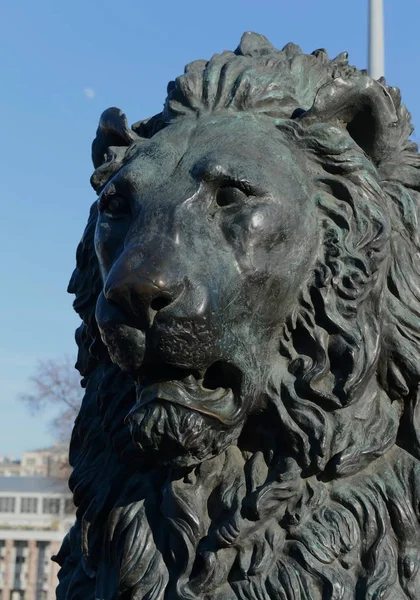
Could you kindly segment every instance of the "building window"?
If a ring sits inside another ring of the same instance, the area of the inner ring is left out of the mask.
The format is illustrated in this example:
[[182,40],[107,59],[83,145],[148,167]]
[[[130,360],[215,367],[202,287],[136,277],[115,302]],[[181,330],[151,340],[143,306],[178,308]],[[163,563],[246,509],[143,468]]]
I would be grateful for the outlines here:
[[75,507],[72,498],[66,498],[65,501],[64,508],[65,515],[74,514],[75,510]]
[[37,463],[36,462],[34,458],[27,458],[26,461],[25,460],[27,466],[33,466]]
[[58,498],[44,498],[43,501],[43,513],[45,514],[49,514],[58,515],[60,511],[60,499]]
[[38,505],[38,500],[37,498],[33,498],[27,497],[29,498],[21,498],[21,502],[20,509],[21,513],[37,513]]
[[15,509],[15,498],[13,497],[0,497],[0,512],[3,513],[13,513]]
[[25,549],[29,546],[28,545],[27,541],[17,540],[14,542],[14,546],[16,550],[16,552],[18,552],[22,553],[24,549]]

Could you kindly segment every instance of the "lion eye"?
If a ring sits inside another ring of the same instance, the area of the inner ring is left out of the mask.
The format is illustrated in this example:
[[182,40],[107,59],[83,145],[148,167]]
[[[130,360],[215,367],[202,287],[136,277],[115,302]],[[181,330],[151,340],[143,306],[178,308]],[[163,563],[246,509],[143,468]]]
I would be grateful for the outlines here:
[[231,186],[227,186],[219,189],[216,195],[216,202],[219,207],[223,207],[233,205],[245,201],[247,197],[245,193],[236,187]]
[[123,218],[130,215],[131,213],[128,201],[122,196],[118,195],[111,195],[107,196],[104,196],[100,199],[99,204],[99,211],[104,214],[110,218],[115,219]]

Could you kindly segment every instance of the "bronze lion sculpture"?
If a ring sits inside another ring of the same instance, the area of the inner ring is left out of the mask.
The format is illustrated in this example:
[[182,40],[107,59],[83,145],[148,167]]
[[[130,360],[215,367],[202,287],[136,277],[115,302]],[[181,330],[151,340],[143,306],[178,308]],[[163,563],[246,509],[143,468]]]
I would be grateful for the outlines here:
[[76,295],[75,307],[83,322],[76,334],[79,350],[78,365],[86,391],[70,444],[71,486],[78,517],[55,559],[60,565],[59,600],[93,599],[282,600],[420,599],[420,391],[420,247],[418,234],[420,161],[411,133],[410,117],[397,90],[349,65],[345,52],[331,61],[323,49],[307,56],[293,43],[278,51],[262,36],[247,32],[236,50],[191,63],[170,86],[162,113],[129,128],[124,115],[114,107],[102,115],[93,148],[94,173],[91,181],[98,194],[77,253],[77,265],[68,290]]

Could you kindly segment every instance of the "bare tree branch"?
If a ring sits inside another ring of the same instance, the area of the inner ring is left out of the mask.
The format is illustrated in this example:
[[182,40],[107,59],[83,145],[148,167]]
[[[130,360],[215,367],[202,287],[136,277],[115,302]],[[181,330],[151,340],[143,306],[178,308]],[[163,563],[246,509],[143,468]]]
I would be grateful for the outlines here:
[[35,374],[28,379],[32,389],[31,393],[23,394],[19,397],[28,407],[32,414],[38,413],[50,406],[56,407],[58,413],[51,424],[51,429],[56,438],[60,441],[68,443],[75,418],[79,411],[83,395],[83,391],[80,385],[80,377],[74,366],[74,360],[66,355],[60,358],[38,361]]

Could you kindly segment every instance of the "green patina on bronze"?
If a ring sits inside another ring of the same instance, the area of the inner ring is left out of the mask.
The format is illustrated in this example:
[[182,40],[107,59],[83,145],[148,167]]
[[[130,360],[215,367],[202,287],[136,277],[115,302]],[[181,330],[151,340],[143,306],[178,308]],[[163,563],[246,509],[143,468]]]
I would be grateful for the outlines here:
[[346,52],[331,60],[323,49],[307,56],[293,43],[278,51],[262,36],[247,32],[236,50],[188,64],[182,76],[170,83],[163,112],[130,127],[120,109],[110,108],[102,115],[92,151],[95,170],[91,181],[98,194],[80,245],[70,287],[83,322],[76,335],[79,348],[78,366],[87,392],[73,434],[70,456],[74,471],[69,481],[79,513],[56,559],[61,565],[58,600],[90,599],[287,600],[419,599],[420,595],[419,555],[420,457],[419,391],[420,375],[420,263],[418,227],[420,182],[420,161],[408,113],[397,90],[349,65]]

